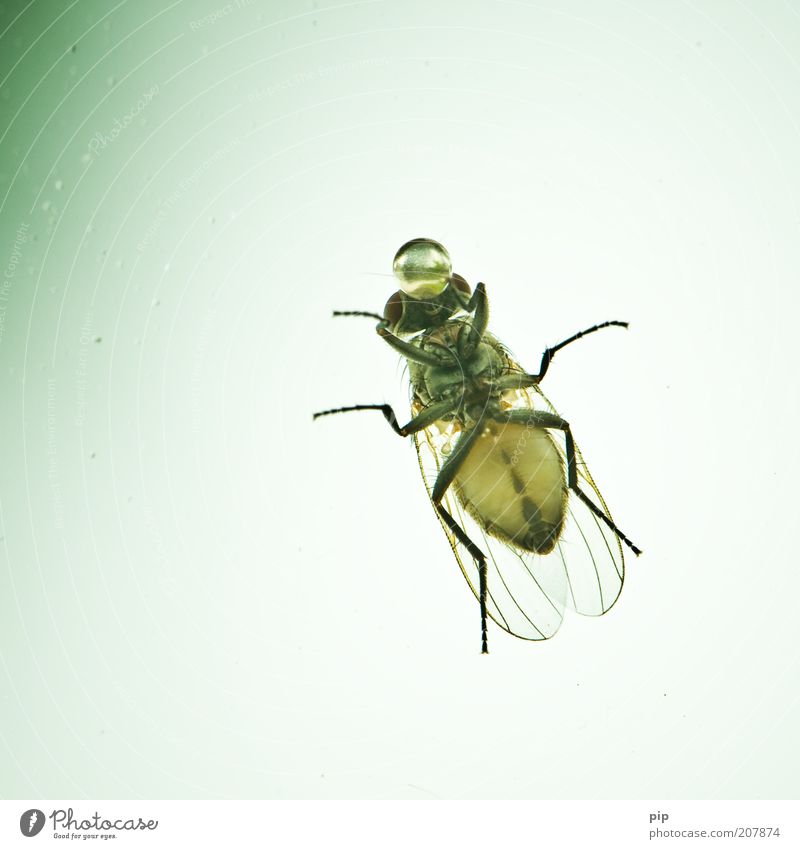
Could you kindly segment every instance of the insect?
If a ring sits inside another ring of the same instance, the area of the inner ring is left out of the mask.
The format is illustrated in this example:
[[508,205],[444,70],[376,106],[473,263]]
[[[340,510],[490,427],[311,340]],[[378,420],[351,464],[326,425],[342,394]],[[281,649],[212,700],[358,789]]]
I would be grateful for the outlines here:
[[411,239],[398,250],[392,267],[401,287],[387,302],[382,315],[363,311],[336,311],[333,315],[377,318],[376,334],[407,360],[411,387],[411,419],[402,427],[388,404],[359,404],[316,412],[313,419],[340,413],[379,410],[396,435],[413,438],[425,487],[462,572],[480,605],[482,653],[488,653],[487,618],[512,635],[528,640],[545,640],[557,631],[567,606],[587,615],[602,615],[616,603],[624,581],[623,544],[638,556],[642,551],[618,528],[575,443],[570,424],[558,414],[539,388],[557,352],[579,339],[607,327],[628,327],[627,321],[606,321],[577,333],[543,352],[538,373],[527,373],[488,330],[489,302],[483,282],[473,290],[462,276],[453,273],[448,251],[434,239]]

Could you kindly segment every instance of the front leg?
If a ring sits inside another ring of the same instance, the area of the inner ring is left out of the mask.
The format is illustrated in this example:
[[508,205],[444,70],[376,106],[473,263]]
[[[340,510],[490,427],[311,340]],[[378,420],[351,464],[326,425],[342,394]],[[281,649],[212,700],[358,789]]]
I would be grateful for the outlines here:
[[471,322],[463,327],[459,333],[457,344],[458,348],[459,358],[463,361],[468,359],[476,349],[488,326],[489,312],[488,298],[483,283],[479,283],[468,306],[468,312],[475,311]]
[[433,367],[438,367],[453,360],[452,354],[446,349],[442,349],[442,353],[425,350],[404,340],[393,334],[388,330],[386,321],[380,321],[376,327],[377,334],[396,351],[409,361]]
[[384,417],[395,433],[402,437],[410,435],[420,431],[453,412],[453,403],[449,401],[441,401],[424,408],[418,415],[414,417],[404,426],[399,426],[397,418],[391,406],[387,404],[381,404],[355,405],[347,407],[336,408],[318,412],[313,414],[313,419],[329,415],[353,411],[372,410],[378,410],[382,412]]
[[539,384],[544,377],[556,353],[573,342],[601,329],[614,326],[628,328],[628,322],[612,320],[604,322],[577,333],[554,346],[547,348],[542,355],[539,372],[535,374],[509,374],[497,380],[498,388],[502,391],[510,389],[524,388]]

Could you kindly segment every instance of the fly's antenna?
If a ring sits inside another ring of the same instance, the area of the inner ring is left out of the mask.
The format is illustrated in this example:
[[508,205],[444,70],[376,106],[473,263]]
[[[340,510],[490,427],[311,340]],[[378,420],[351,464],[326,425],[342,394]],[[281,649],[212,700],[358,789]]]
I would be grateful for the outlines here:
[[378,314],[366,311],[333,311],[333,317],[350,316],[367,317],[375,319],[380,322],[383,321],[383,316],[378,315]]

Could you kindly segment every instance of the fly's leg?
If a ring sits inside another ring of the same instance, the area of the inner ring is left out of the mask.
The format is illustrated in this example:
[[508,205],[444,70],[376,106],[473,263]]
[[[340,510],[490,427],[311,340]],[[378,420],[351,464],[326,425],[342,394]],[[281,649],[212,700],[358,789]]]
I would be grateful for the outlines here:
[[628,322],[612,320],[601,323],[585,330],[579,332],[558,344],[552,347],[547,348],[543,354],[536,382],[540,382],[545,375],[553,358],[557,352],[573,342],[581,338],[604,328],[612,326],[617,326],[627,328]]
[[312,414],[314,420],[324,416],[354,411],[373,410],[380,410],[384,417],[395,433],[402,437],[408,436],[425,428],[454,411],[452,402],[445,401],[429,405],[402,427],[398,425],[398,420],[391,406],[387,404],[362,404],[326,410]]
[[628,322],[612,320],[604,322],[577,333],[565,340],[552,347],[547,348],[542,355],[539,372],[535,374],[508,374],[497,381],[498,388],[502,391],[509,389],[524,388],[539,384],[544,377],[556,353],[573,342],[599,330],[608,327],[615,326],[627,328],[629,326]]
[[485,555],[453,518],[442,504],[445,493],[450,486],[476,440],[483,431],[482,419],[473,427],[462,434],[452,452],[440,470],[431,493],[431,499],[438,514],[459,542],[465,547],[476,563],[479,575],[479,594],[482,640],[482,654],[488,654],[487,618],[487,565]]
[[469,324],[464,325],[459,334],[457,343],[459,358],[463,361],[468,359],[474,352],[487,328],[489,316],[489,306],[484,284],[479,282],[468,307],[469,312],[474,311],[474,316]]
[[601,520],[638,556],[643,553],[590,498],[581,489],[578,482],[576,453],[574,441],[569,423],[558,416],[547,412],[528,410],[512,410],[505,414],[505,421],[533,427],[558,429],[564,432],[566,446],[568,483],[569,487],[586,505]]
[[[461,435],[455,448],[440,470],[431,495],[431,499],[438,514],[456,538],[476,561],[479,574],[479,597],[481,616],[482,644],[482,653],[488,653],[487,620],[486,602],[487,594],[487,572],[486,557],[442,505],[442,500],[472,445],[482,431],[482,424],[480,423]],[[373,410],[381,411],[387,422],[399,436],[404,437],[420,431],[454,411],[452,402],[447,401],[429,405],[403,427],[399,426],[397,418],[391,406],[387,404],[356,405],[326,410],[313,414],[314,419],[324,416],[354,411]]]
[[485,555],[472,541],[460,526],[440,503],[434,503],[435,508],[446,525],[458,540],[467,550],[476,562],[479,574],[479,595],[482,637],[482,647],[480,651],[484,654],[488,654],[487,616],[486,606],[487,590],[487,567]]
[[455,362],[453,356],[445,347],[441,353],[423,349],[404,340],[393,334],[388,330],[386,321],[380,321],[376,327],[376,331],[383,340],[409,361],[430,366],[437,367]]
[[350,310],[351,311],[333,311],[333,317],[365,317],[372,318],[380,322],[384,320],[383,316],[371,312]]

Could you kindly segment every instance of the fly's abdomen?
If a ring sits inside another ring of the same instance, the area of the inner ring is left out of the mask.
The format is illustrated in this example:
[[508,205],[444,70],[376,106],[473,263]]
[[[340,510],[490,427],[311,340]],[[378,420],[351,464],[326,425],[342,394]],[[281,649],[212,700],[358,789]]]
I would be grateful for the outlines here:
[[461,466],[454,482],[458,498],[476,521],[489,533],[528,551],[545,554],[554,548],[564,524],[567,492],[562,460],[548,432],[540,428],[489,421],[482,436],[478,438]]

